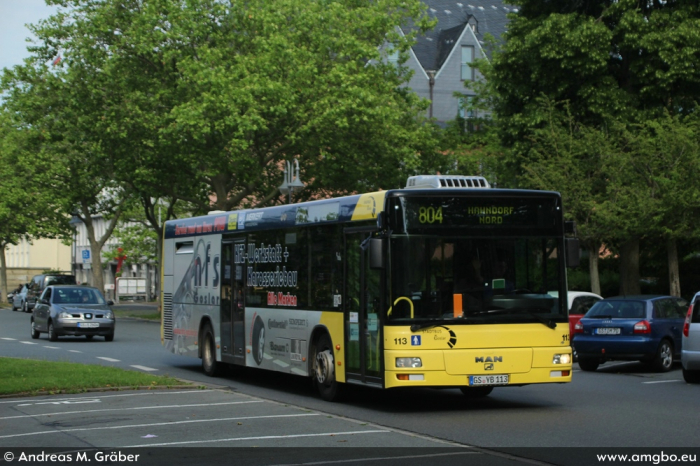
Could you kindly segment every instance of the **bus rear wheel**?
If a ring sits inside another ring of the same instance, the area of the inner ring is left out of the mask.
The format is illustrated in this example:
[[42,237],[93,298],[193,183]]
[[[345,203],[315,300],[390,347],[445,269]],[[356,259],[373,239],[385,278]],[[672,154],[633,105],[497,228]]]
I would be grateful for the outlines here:
[[317,390],[323,400],[330,401],[338,401],[342,398],[344,386],[335,379],[335,362],[333,352],[332,342],[329,335],[325,334],[320,337],[315,346],[315,352],[313,360],[313,380]]
[[488,386],[482,387],[461,387],[460,389],[465,396],[469,398],[480,398],[488,396],[492,392],[494,387]]
[[216,361],[216,350],[214,333],[210,325],[207,325],[203,330],[201,341],[202,341],[202,367],[205,374],[211,377],[215,377],[219,375],[221,371],[221,364]]

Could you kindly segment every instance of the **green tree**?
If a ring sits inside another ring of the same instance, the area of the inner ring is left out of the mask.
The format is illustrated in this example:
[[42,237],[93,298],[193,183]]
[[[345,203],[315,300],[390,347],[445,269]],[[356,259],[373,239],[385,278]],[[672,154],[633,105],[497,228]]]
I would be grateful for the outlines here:
[[0,288],[3,297],[8,295],[6,258],[5,253],[7,245],[18,244],[22,239],[29,240],[41,238],[69,238],[68,218],[62,211],[50,194],[42,190],[40,186],[26,181],[33,179],[37,166],[24,163],[33,151],[32,138],[28,137],[32,129],[23,127],[14,119],[12,114],[3,108],[0,112],[0,181],[0,243]]
[[[582,157],[604,157],[593,165],[604,170],[608,201],[597,204],[599,218],[612,230],[621,255],[621,290],[625,292],[639,291],[639,238],[661,230],[659,223],[663,216],[653,214],[659,195],[651,186],[664,178],[670,193],[681,186],[670,187],[679,179],[668,170],[656,170],[653,183],[633,169],[647,162],[633,163],[639,155],[634,150],[655,145],[648,132],[643,130],[651,121],[664,116],[689,115],[695,112],[700,95],[700,76],[693,65],[700,56],[700,5],[695,1],[649,2],[607,0],[546,2],[534,0],[514,0],[520,11],[511,17],[505,44],[493,54],[491,62],[482,61],[478,65],[486,77],[490,103],[495,113],[500,141],[513,150],[506,164],[514,186],[522,183],[528,157],[537,152],[532,149],[551,120],[548,106],[542,104],[541,95],[553,102],[567,102],[572,121],[560,119],[564,129],[556,132],[558,138],[573,121],[575,127],[592,129],[590,135],[605,135],[611,139],[608,153],[600,153],[598,143],[580,153]],[[674,231],[683,231],[680,224],[670,223],[667,227]]]

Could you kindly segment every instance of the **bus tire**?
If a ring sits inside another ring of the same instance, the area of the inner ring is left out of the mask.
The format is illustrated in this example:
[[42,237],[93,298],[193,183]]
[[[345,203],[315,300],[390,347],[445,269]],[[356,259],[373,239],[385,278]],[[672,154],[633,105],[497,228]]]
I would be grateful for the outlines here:
[[208,323],[204,328],[202,334],[202,367],[205,374],[211,377],[215,377],[218,376],[221,370],[221,364],[216,361],[216,347],[214,334],[211,327]]
[[315,346],[313,361],[313,380],[317,390],[322,399],[332,402],[342,400],[344,389],[344,384],[339,383],[335,378],[335,362],[333,352],[332,342],[328,334],[323,334],[318,340]]
[[461,392],[468,398],[480,398],[488,396],[492,392],[494,387],[488,386],[482,387],[460,387]]
[[265,335],[265,325],[263,319],[258,315],[255,320],[253,327],[252,338],[252,351],[254,359],[258,366],[260,366],[264,359]]

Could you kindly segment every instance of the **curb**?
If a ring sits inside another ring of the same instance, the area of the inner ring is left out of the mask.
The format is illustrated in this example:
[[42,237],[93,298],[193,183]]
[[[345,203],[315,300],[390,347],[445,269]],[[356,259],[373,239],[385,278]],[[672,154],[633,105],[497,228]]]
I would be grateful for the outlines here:
[[4,395],[0,395],[0,399],[11,398],[18,398],[38,396],[43,396],[67,394],[94,393],[116,391],[131,391],[144,390],[148,391],[177,389],[180,390],[184,389],[199,390],[206,388],[205,385],[165,385],[143,386],[129,387],[131,386],[117,387],[102,387],[74,390],[41,391],[39,392],[10,394]]

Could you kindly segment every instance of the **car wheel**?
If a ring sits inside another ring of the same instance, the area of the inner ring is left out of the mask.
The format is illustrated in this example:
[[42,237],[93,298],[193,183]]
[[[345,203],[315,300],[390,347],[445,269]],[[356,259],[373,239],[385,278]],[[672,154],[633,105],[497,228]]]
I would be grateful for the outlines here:
[[36,325],[33,319],[31,321],[31,338],[34,339],[38,339],[40,335],[40,332],[37,330]]
[[460,387],[461,392],[468,398],[480,398],[488,396],[492,392],[494,387]]
[[684,379],[687,383],[696,384],[700,383],[700,370],[691,371],[684,368],[683,367],[682,374],[683,372],[683,377]]
[[317,390],[323,400],[330,401],[338,401],[342,399],[344,394],[344,385],[338,382],[335,377],[335,363],[333,353],[332,341],[328,335],[324,334],[319,339],[314,348],[313,363],[313,380]]
[[112,334],[105,335],[105,338],[104,336],[106,342],[112,342],[114,339],[114,333],[110,333]]
[[58,340],[58,336],[56,333],[54,326],[52,322],[49,322],[48,329],[48,340],[54,342]]
[[660,344],[655,357],[652,363],[654,370],[658,372],[667,372],[671,370],[673,363],[673,348],[671,344],[668,340],[663,340]]
[[210,325],[208,325],[204,328],[202,342],[203,340],[202,355],[202,367],[205,374],[211,377],[218,376],[221,370],[221,364],[216,361],[216,354],[215,339],[213,331]]
[[578,363],[581,370],[586,371],[596,371],[600,363],[597,359],[591,359],[581,358],[579,357]]

